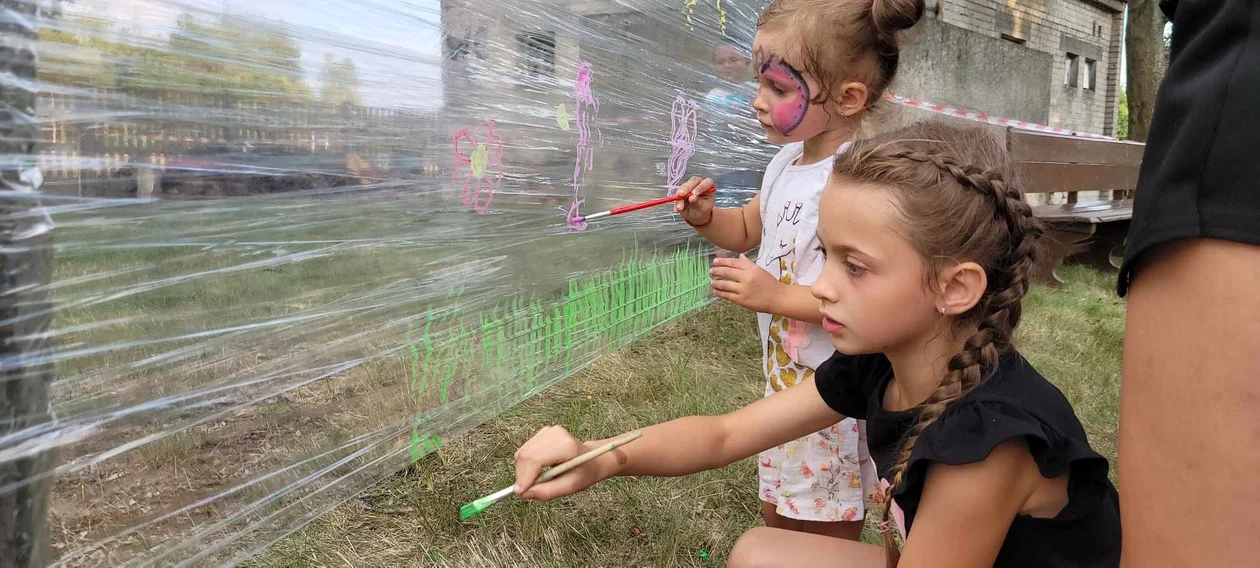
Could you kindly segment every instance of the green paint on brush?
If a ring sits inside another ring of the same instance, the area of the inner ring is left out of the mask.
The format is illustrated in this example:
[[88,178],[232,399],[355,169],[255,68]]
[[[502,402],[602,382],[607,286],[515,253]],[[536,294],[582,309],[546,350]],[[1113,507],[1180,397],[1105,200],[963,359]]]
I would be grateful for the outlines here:
[[479,514],[489,507],[493,503],[488,496],[480,498],[460,507],[460,520],[466,520]]
[[513,494],[514,490],[513,486],[509,486],[501,490],[492,494],[480,498],[464,505],[460,509],[460,516],[461,520],[465,520],[479,514],[497,502]]

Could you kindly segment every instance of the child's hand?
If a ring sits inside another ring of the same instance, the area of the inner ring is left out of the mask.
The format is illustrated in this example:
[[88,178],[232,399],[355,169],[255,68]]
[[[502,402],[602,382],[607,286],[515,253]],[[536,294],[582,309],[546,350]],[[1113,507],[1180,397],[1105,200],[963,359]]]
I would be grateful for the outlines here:
[[710,274],[714,280],[711,285],[716,296],[751,310],[764,313],[773,313],[774,300],[783,284],[764,269],[742,254],[737,258],[715,258]]
[[713,180],[708,178],[702,179],[693,175],[688,181],[679,187],[677,194],[687,197],[675,203],[675,211],[681,215],[691,226],[699,226],[707,224],[712,217],[716,192],[710,191],[714,186]]
[[582,491],[601,480],[598,465],[602,460],[597,459],[582,465],[547,482],[534,484],[546,466],[558,465],[585,453],[588,449],[561,426],[552,426],[541,429],[514,454],[516,472],[515,493],[523,499],[545,501]]

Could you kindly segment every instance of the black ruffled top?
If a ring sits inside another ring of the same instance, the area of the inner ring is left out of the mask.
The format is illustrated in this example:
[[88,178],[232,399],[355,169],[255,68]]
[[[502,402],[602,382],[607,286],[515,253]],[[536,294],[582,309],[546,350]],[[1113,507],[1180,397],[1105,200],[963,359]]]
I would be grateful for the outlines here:
[[[1023,436],[1043,476],[1049,479],[1069,473],[1068,505],[1054,518],[1035,518],[1021,515],[1014,518],[994,566],[1118,566],[1121,540],[1118,494],[1108,478],[1108,462],[1090,447],[1085,432],[1066,398],[1013,349],[1001,356],[997,370],[974,390],[948,407],[941,417],[923,431],[915,445],[902,483],[892,497],[905,514],[905,531],[910,534],[930,462],[958,465],[983,461],[999,443]],[[888,359],[881,354],[849,356],[838,353],[816,370],[816,386],[827,404],[841,414],[867,421],[868,445],[880,477],[887,479],[905,436],[915,422],[915,411],[894,412],[883,409],[884,392],[894,376]]]

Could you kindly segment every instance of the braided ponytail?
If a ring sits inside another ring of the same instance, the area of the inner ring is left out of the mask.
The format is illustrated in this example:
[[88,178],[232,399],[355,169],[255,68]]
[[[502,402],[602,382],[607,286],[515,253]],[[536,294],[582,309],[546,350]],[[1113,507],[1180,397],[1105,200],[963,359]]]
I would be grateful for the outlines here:
[[886,492],[883,528],[889,566],[896,566],[900,553],[888,527],[893,492],[903,481],[912,451],[921,433],[943,415],[948,407],[974,389],[996,369],[1001,354],[1011,348],[1011,336],[1022,315],[1021,302],[1030,285],[1030,276],[1038,256],[1038,241],[1044,229],[1024,199],[1002,149],[985,130],[952,128],[938,123],[926,123],[896,131],[872,140],[860,142],[836,162],[834,177],[884,186],[895,192],[909,237],[931,269],[939,268],[943,262],[969,260],[981,264],[989,280],[985,292],[973,308],[958,317],[954,325],[976,328],[948,363],[948,372],[933,393],[917,407],[918,421],[906,435]]

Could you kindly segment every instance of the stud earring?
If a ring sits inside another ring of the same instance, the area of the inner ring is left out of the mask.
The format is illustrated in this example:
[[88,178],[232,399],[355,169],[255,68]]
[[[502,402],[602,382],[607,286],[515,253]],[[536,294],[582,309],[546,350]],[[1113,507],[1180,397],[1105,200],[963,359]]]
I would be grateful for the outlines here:
[[941,315],[945,315],[946,309],[945,311],[945,307],[941,306],[943,307],[939,307],[938,309]]

